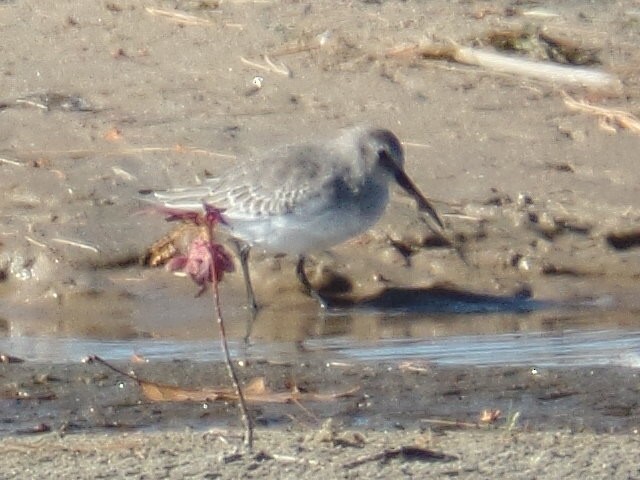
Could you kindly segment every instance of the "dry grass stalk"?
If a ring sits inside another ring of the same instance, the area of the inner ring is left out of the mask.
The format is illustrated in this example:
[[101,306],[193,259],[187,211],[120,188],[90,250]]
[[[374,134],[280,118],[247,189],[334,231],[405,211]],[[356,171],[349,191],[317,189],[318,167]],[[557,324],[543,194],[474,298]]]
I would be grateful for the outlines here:
[[241,56],[240,58],[241,62],[254,68],[272,73],[274,73],[289,77],[293,76],[292,75],[291,71],[284,63],[280,62],[280,65],[275,65],[272,61],[267,55],[262,55],[266,65],[259,64],[259,63],[248,60]]
[[145,7],[145,10],[152,15],[164,17],[181,24],[187,25],[212,26],[213,22],[205,18],[200,17],[175,10],[169,10],[150,7]]
[[614,76],[605,72],[593,69],[564,65],[559,65],[547,62],[540,62],[467,47],[458,47],[454,59],[461,63],[480,66],[495,71],[559,84],[576,85],[599,90],[619,90],[621,86],[619,80]]
[[432,44],[420,45],[403,45],[390,50],[386,53],[386,57],[420,57],[429,59],[446,60],[468,65],[480,66],[492,72],[503,73],[559,84],[580,86],[596,90],[618,92],[622,88],[620,80],[614,75],[595,69],[534,61],[479,49],[467,47],[462,47],[453,43],[445,45]]
[[29,236],[25,235],[24,238],[30,243],[41,248],[49,248],[47,245],[34,239]]
[[0,158],[0,163],[2,163],[14,166],[18,166],[22,167],[26,166],[25,164],[17,161],[12,160],[5,158]]
[[612,109],[591,105],[582,100],[577,100],[573,98],[565,92],[562,92],[563,99],[565,104],[570,110],[588,114],[598,117],[599,127],[610,133],[617,133],[617,129],[623,129],[628,130],[636,134],[640,134],[640,120],[632,114],[622,110]]
[[[148,153],[170,153],[202,155],[232,159],[236,159],[235,155],[207,150],[205,149],[180,145],[176,145],[171,147],[147,147],[125,148],[108,151],[99,148],[95,149],[44,150],[33,150],[19,151],[15,153],[17,158],[42,158],[69,157],[73,159],[78,159],[86,157],[92,157],[98,154],[102,156],[111,156],[134,155]],[[11,160],[0,158],[0,162],[15,165],[24,165],[19,162]]]
[[62,238],[54,238],[50,241],[62,244],[77,247],[83,249],[89,250],[95,253],[100,253],[98,248],[95,247],[86,243],[81,242]]

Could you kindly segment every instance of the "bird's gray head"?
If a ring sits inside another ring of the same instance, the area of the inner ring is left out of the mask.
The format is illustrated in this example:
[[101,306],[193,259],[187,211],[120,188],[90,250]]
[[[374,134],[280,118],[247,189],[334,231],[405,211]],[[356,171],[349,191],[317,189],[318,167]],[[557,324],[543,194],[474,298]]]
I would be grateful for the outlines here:
[[368,168],[379,172],[384,175],[389,175],[395,179],[396,171],[400,170],[404,170],[404,153],[400,141],[391,131],[382,129],[371,129],[360,137],[359,145],[360,153],[365,160]]
[[419,209],[429,214],[439,227],[443,229],[443,225],[434,208],[419,190],[408,176],[404,170],[404,154],[400,141],[391,131],[383,129],[370,129],[360,139],[359,146],[361,155],[365,160],[367,167],[380,174],[392,179],[410,195],[415,199]]

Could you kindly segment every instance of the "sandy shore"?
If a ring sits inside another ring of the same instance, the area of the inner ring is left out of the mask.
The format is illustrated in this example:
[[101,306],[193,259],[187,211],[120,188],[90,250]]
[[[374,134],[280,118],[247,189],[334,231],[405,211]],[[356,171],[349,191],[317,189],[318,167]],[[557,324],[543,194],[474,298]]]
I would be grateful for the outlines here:
[[289,431],[258,430],[256,450],[253,454],[239,454],[230,444],[240,441],[232,432],[216,431],[207,433],[179,432],[109,435],[75,435],[62,438],[52,435],[35,440],[13,439],[1,441],[3,478],[126,478],[317,478],[319,474],[325,478],[462,478],[466,479],[501,478],[525,479],[540,478],[594,479],[639,477],[640,445],[637,437],[565,433],[517,433],[497,431],[453,432],[432,435],[419,431],[397,432],[345,432],[329,433],[325,430],[295,429]]

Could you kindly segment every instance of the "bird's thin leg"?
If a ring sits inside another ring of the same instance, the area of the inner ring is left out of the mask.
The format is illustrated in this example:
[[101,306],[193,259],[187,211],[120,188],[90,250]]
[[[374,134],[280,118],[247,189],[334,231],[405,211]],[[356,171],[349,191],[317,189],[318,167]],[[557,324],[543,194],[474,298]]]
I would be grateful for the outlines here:
[[248,244],[237,242],[237,244],[246,290],[248,305],[254,315],[258,309],[252,284],[248,264],[250,249],[251,248]]
[[251,246],[238,240],[233,240],[240,259],[245,284],[248,306],[251,311],[251,315],[247,322],[247,325],[245,337],[245,343],[249,342],[253,324],[257,316],[258,308],[255,298],[254,290],[253,289],[248,264],[250,250]]
[[315,299],[319,303],[322,308],[326,308],[327,305],[325,301],[317,290],[313,288],[306,274],[304,269],[305,259],[304,255],[299,255],[298,260],[296,267],[296,274],[298,279],[302,284],[305,290],[305,293]]

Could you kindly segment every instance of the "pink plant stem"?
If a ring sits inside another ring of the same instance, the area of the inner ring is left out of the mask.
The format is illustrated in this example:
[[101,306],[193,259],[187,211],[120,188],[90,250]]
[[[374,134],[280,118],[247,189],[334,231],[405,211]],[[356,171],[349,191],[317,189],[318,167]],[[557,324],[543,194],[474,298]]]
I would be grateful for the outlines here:
[[[246,401],[240,385],[238,377],[233,365],[227,342],[224,321],[222,314],[218,286],[217,276],[215,271],[216,265],[215,260],[212,255],[211,264],[213,269],[212,282],[212,292],[220,335],[221,343],[229,376],[233,384],[238,400],[238,404],[244,429],[244,444],[250,452],[253,447],[253,424],[248,412]],[[212,225],[209,224],[207,230],[209,242],[212,242],[213,236]]]

